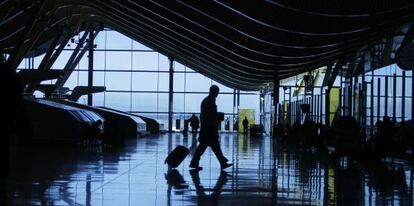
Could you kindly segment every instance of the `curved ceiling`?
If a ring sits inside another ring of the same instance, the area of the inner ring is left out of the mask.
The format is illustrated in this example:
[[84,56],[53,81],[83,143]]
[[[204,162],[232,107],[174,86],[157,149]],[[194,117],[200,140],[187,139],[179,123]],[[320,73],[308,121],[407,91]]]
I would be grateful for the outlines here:
[[[8,49],[8,51],[21,50],[23,44],[32,49],[34,45],[40,45],[58,35],[68,32],[74,33],[86,28],[85,23],[98,22],[115,29],[136,40],[228,86],[246,90],[256,90],[271,82],[276,78],[282,79],[321,66],[334,63],[340,59],[356,56],[368,47],[395,33],[414,18],[414,2],[410,0],[369,0],[356,2],[343,0],[337,1],[320,0],[316,1],[283,0],[251,1],[184,1],[180,0],[172,1],[155,0],[151,1],[102,1],[98,0],[58,1],[47,0],[39,1],[6,1],[0,2],[0,47]],[[61,29],[65,32],[52,32]]]

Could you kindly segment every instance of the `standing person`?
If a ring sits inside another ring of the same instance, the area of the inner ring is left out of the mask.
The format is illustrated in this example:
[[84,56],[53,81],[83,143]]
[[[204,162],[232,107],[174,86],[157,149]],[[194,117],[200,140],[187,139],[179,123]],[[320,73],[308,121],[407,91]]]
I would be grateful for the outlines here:
[[231,166],[232,164],[227,163],[227,158],[225,158],[220,147],[219,137],[218,132],[218,126],[220,122],[218,118],[217,107],[215,101],[219,93],[219,87],[215,85],[212,85],[209,90],[209,95],[202,101],[201,106],[201,111],[200,115],[201,123],[201,127],[199,139],[198,139],[200,144],[197,147],[190,164],[190,167],[201,170],[203,168],[199,166],[199,161],[203,153],[204,153],[208,146],[210,146],[217,158],[220,163],[222,169],[224,169]]
[[242,120],[243,128],[243,133],[246,134],[248,133],[248,129],[249,121],[248,122],[246,115],[243,121]]
[[190,125],[192,128],[192,132],[193,136],[196,136],[197,132],[197,131],[200,127],[199,122],[199,118],[193,113],[191,118],[189,119],[190,121]]

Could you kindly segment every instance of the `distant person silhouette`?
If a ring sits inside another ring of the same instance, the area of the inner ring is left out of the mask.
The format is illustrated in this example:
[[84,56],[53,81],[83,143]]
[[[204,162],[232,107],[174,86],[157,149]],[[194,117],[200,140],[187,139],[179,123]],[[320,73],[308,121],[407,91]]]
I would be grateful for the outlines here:
[[224,156],[220,147],[219,137],[218,132],[218,126],[220,122],[217,111],[217,107],[215,101],[219,93],[219,86],[214,85],[209,88],[209,95],[202,101],[201,106],[201,111],[200,115],[201,123],[201,127],[200,134],[198,139],[200,144],[198,146],[191,161],[190,166],[192,168],[199,169],[203,169],[199,165],[199,161],[203,153],[204,153],[208,146],[210,146],[217,158],[220,163],[222,170],[233,165],[227,163],[228,160]]
[[17,136],[18,130],[18,122],[22,107],[22,88],[21,81],[15,70],[5,63],[3,57],[3,53],[0,53],[0,87],[3,91],[2,112],[3,123],[1,123],[1,130],[4,135],[1,139],[0,148],[1,153],[0,156],[1,161],[0,163],[3,167],[0,171],[0,193],[3,197],[5,191],[9,168],[10,142],[11,138]]
[[243,133],[246,134],[248,133],[248,129],[249,121],[248,122],[246,115],[243,121],[242,120],[243,128]]
[[234,120],[233,129],[234,131],[238,131],[238,127],[239,123],[238,121],[238,117],[235,117]]
[[93,144],[97,142],[98,141],[102,141],[103,137],[102,130],[101,132],[101,127],[103,123],[102,120],[98,120],[96,121],[95,121],[91,124],[87,135],[88,135],[87,140],[88,140],[88,144],[91,143]]
[[200,124],[199,118],[194,114],[193,113],[190,119],[189,118],[191,129],[192,127],[192,132],[193,136],[196,136],[197,134],[197,132],[200,127],[199,123]]

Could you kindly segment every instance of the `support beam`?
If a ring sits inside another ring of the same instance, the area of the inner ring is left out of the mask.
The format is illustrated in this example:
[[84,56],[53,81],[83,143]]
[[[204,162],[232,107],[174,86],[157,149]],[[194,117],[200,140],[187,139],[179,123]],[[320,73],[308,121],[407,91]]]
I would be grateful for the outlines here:
[[[94,40],[95,36],[94,35],[94,31],[91,29],[89,32],[88,51],[88,87],[91,88],[93,87],[93,70],[94,52]],[[87,104],[90,106],[92,106],[93,102],[93,96],[90,92],[87,96]]]
[[384,49],[382,53],[382,66],[385,66],[391,64],[391,55],[394,42],[394,39],[392,35],[391,35],[387,37],[385,42]]
[[370,84],[370,136],[371,138],[373,137],[374,117],[373,119],[374,113],[374,109],[373,111],[374,107],[374,79],[372,76]]
[[[72,33],[68,32],[63,38],[57,50],[55,50],[56,47],[59,42],[60,37],[64,29],[62,27],[62,30],[55,38],[51,43],[51,44],[42,61],[39,65],[38,70],[41,71],[48,71],[54,63],[62,51],[72,35]],[[36,87],[42,82],[34,82],[30,84],[26,90],[26,93],[31,94],[35,91]]]
[[273,91],[273,97],[274,113],[273,130],[272,136],[275,138],[276,136],[276,131],[275,131],[277,127],[276,125],[280,122],[279,116],[280,111],[279,110],[279,95],[280,81],[277,76],[277,71],[274,78]]
[[169,98],[168,115],[168,131],[171,132],[172,132],[173,114],[173,83],[174,65],[174,60],[171,56],[169,59]]
[[322,124],[323,122],[322,123],[323,119],[323,114],[322,116],[323,110],[323,87],[320,87],[319,103],[319,123]]
[[392,113],[393,121],[396,122],[397,122],[396,111],[396,107],[397,101],[396,103],[397,91],[397,77],[395,72],[393,75],[393,89],[392,104],[393,102],[392,107]]
[[358,53],[357,51],[355,55],[353,55],[353,56],[350,63],[348,70],[345,77],[348,79],[353,77],[357,67],[358,67],[361,62],[357,63]]
[[59,38],[60,39],[62,34],[64,30],[64,28],[62,27],[56,36],[51,42],[50,46],[45,54],[45,55],[42,60],[40,64],[39,65],[38,69],[41,70],[46,70],[44,69],[52,55],[55,50],[56,47],[59,42]]
[[325,90],[325,124],[326,126],[330,126],[330,88]]
[[355,68],[354,73],[353,71],[353,76],[357,76],[361,74],[365,73],[365,63],[367,52],[365,52],[361,57],[361,58],[358,64]]
[[344,61],[343,59],[340,59],[335,66],[332,72],[332,74],[329,78],[328,82],[326,86],[327,86],[329,90],[331,89],[334,83],[336,78],[338,75],[340,70],[342,70],[342,66]]
[[412,22],[412,24],[406,33],[404,38],[402,42],[401,43],[401,47],[404,46],[411,44],[412,41],[414,37],[414,22]]
[[385,76],[385,94],[384,98],[385,98],[384,105],[385,109],[384,107],[384,116],[388,116],[388,76]]
[[69,41],[73,34],[72,32],[68,32],[65,36],[61,42],[61,43],[58,48],[57,48],[53,54],[43,67],[39,66],[39,68],[37,69],[43,70],[45,71],[50,69],[53,65]]
[[[87,36],[88,36],[88,32],[85,32],[79,42],[77,46],[73,52],[66,65],[65,64],[64,72],[64,76],[56,82],[56,88],[62,87],[65,83],[71,74],[82,58],[88,49],[88,45],[83,45],[85,41]],[[99,31],[95,31],[94,36],[95,37],[96,37]],[[80,50],[80,54],[79,52]]]
[[381,78],[377,78],[377,123],[380,119],[380,115],[381,105]]
[[332,63],[329,63],[327,66],[327,67],[324,78],[322,84],[322,86],[326,86],[328,82],[329,78],[331,74],[332,68]]
[[[77,45],[73,51],[64,68],[63,69],[65,76],[66,76],[67,71],[69,70],[79,53],[80,51],[83,47],[83,45],[87,37],[88,33],[86,32],[85,31],[83,35],[79,40],[79,41]],[[58,87],[63,85],[62,81],[63,82],[67,80],[62,79],[59,79],[56,83],[57,88]]]
[[53,17],[53,16],[57,10],[59,4],[52,1],[39,1],[35,7],[36,11],[34,13],[33,17],[27,23],[19,39],[18,44],[14,48],[8,60],[8,64],[13,68],[17,68],[17,67],[27,53],[29,51],[30,51],[37,42],[40,37],[48,28],[49,24],[48,20]]
[[405,121],[405,86],[406,86],[405,82],[407,81],[405,79],[406,75],[404,70],[402,73],[402,87],[401,104],[401,115],[402,121]]

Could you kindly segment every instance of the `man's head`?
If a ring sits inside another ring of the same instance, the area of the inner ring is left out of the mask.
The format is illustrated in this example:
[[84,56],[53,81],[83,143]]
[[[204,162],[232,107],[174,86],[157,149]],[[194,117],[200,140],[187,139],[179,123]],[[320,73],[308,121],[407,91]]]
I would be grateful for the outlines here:
[[219,87],[215,85],[212,85],[209,90],[209,95],[214,96],[212,97],[217,97],[219,93]]

